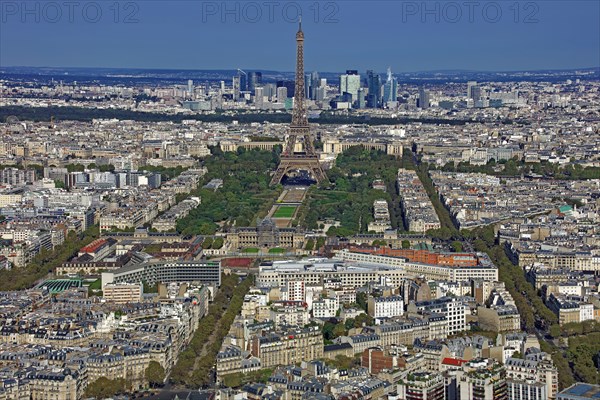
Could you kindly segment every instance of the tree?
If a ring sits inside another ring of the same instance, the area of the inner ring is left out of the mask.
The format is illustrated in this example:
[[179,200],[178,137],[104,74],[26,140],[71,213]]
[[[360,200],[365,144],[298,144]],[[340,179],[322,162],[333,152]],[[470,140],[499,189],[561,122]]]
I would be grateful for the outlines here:
[[101,377],[88,385],[85,391],[85,397],[93,397],[99,399],[103,399],[112,397],[117,394],[124,393],[126,389],[127,384],[125,380],[121,378],[113,380],[108,379],[104,377]]
[[359,292],[356,297],[357,299],[357,303],[366,313],[367,311],[367,294],[363,292]]
[[334,334],[334,330],[336,325],[329,321],[326,321],[321,330],[322,333],[325,340],[331,340],[335,337]]
[[349,329],[354,328],[355,322],[356,321],[352,318],[348,318],[344,323],[344,326],[346,330],[351,330]]
[[205,239],[202,244],[202,248],[205,249],[210,249],[213,244],[213,239],[214,238],[210,237],[205,238]]
[[333,336],[336,337],[344,336],[347,333],[345,327],[343,323],[339,323],[334,327],[333,332]]
[[310,239],[308,239],[305,245],[305,250],[310,251],[312,251],[314,249],[314,245],[315,245],[314,241],[311,237]]
[[410,241],[408,240],[402,240],[401,245],[402,249],[410,249]]
[[153,387],[161,386],[164,382],[166,374],[164,369],[159,362],[155,361],[150,361],[145,371],[145,377],[148,381],[150,386]]
[[559,325],[557,324],[552,324],[549,329],[549,333],[553,338],[557,338],[561,336],[561,329]]
[[212,246],[213,249],[220,249],[223,247],[224,241],[223,237],[218,237],[214,239]]
[[158,284],[156,283],[152,285],[145,281],[142,281],[143,288],[143,292],[146,293],[158,293]]
[[374,323],[374,319],[369,315],[365,313],[366,314],[360,314],[355,318],[354,322],[354,326],[355,328],[359,328],[363,326],[363,324],[367,326],[372,326]]
[[240,371],[236,373],[230,374],[225,375],[222,380],[223,385],[228,387],[231,388],[236,388],[242,386],[242,381],[243,375]]
[[459,241],[453,241],[451,244],[453,251],[458,253],[463,251],[463,247],[461,242]]

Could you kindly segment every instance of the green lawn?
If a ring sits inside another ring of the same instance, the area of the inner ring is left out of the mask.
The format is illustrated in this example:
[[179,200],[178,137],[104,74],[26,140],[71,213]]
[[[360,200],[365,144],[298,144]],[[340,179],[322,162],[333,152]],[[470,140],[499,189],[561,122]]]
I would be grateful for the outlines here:
[[258,253],[259,251],[259,249],[257,248],[246,248],[241,251],[244,253]]
[[270,254],[281,254],[285,252],[285,249],[281,248],[272,248],[267,252]]
[[279,206],[272,216],[275,218],[292,218],[294,214],[297,207],[295,206]]
[[102,288],[101,285],[101,279],[98,279],[91,283],[90,282],[89,288],[91,289],[95,289],[100,290]]

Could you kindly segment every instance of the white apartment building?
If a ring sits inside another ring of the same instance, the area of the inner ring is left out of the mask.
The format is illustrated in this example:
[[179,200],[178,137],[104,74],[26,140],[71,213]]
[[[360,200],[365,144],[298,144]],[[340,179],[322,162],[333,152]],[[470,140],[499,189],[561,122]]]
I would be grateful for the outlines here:
[[368,301],[368,311],[371,316],[376,319],[379,318],[386,318],[400,316],[404,315],[404,302],[402,296],[389,296],[385,297],[370,297]]
[[445,315],[448,325],[448,336],[466,330],[466,316],[469,309],[468,304],[465,303],[468,298],[454,297],[443,297],[438,299],[427,301],[422,301],[409,304],[408,311],[412,313],[435,313]]
[[579,307],[580,309],[580,322],[582,322],[588,320],[594,320],[594,308],[593,304],[581,303]]
[[306,301],[306,295],[305,284],[303,280],[292,280],[287,282],[287,299],[284,300],[293,301]]
[[339,303],[337,298],[333,297],[331,298],[327,297],[317,301],[312,302],[312,310],[314,318],[330,318],[335,317],[337,312],[339,308]]

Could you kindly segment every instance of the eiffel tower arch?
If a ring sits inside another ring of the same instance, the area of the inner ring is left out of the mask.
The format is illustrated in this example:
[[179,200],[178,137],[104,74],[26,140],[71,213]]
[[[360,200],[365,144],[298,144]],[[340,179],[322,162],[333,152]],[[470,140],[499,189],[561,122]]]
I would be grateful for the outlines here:
[[[304,78],[304,63],[303,59],[304,37],[300,20],[299,29],[296,35],[297,51],[294,101],[293,105],[292,120],[289,129],[288,138],[280,158],[280,163],[271,180],[271,185],[275,185],[280,183],[284,176],[293,170],[303,170],[308,171],[319,184],[324,184],[328,182],[327,177],[321,165],[317,154],[314,148],[312,137],[309,127],[306,108],[304,102],[305,85]],[[295,153],[294,150],[296,142],[302,142],[304,150],[302,153]]]

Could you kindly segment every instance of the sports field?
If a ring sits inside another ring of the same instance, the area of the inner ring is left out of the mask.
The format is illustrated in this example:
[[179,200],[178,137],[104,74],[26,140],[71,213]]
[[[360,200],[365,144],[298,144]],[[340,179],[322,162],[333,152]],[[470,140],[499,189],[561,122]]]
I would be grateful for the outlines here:
[[279,206],[272,216],[275,218],[292,218],[294,214],[297,207],[295,206]]

